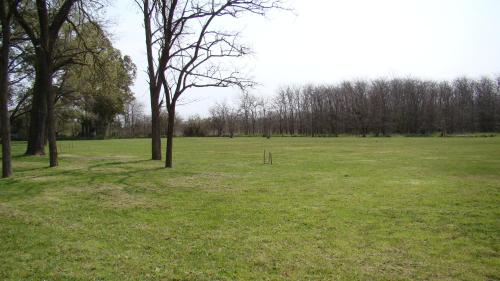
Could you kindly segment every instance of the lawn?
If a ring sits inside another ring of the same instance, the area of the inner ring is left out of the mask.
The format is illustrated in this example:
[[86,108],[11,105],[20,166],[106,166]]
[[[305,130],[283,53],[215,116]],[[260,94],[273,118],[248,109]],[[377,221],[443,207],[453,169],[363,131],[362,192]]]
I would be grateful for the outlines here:
[[[47,157],[23,157],[25,143],[14,142],[14,178],[0,181],[0,280],[500,280],[500,137],[494,137],[360,138],[349,137],[331,138],[176,138],[174,146],[174,169],[163,169],[163,162],[150,160],[150,140],[60,141],[60,168],[48,168]],[[263,149],[273,152],[273,165],[263,165]]]

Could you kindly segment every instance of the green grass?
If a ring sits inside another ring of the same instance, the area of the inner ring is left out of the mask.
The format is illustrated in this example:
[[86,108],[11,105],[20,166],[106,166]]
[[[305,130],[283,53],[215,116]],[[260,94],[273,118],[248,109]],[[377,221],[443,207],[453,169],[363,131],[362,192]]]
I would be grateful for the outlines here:
[[[25,143],[14,142],[14,178],[0,180],[0,280],[500,280],[500,138],[289,138],[176,138],[174,145],[174,169],[163,169],[163,162],[149,160],[150,140],[60,141],[60,168],[49,169],[47,157],[23,157]],[[273,165],[262,165],[263,149],[273,152]]]

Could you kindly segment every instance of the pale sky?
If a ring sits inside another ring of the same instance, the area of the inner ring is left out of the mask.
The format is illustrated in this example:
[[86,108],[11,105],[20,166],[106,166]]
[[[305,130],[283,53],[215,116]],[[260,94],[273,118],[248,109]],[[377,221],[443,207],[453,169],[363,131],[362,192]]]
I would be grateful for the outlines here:
[[[251,46],[255,54],[244,62],[245,68],[260,86],[250,91],[254,94],[272,96],[281,85],[300,85],[311,83],[335,83],[347,79],[361,79],[401,77],[411,77],[427,79],[452,79],[463,75],[475,78],[485,75],[500,75],[500,1],[496,0],[304,0],[290,0],[288,5],[295,10],[274,12],[265,18],[254,16],[247,17],[233,22],[235,29],[243,31],[242,41]],[[138,69],[138,75],[133,90],[136,96],[145,106],[146,112],[149,112],[149,95],[145,72],[147,66],[141,13],[133,0],[117,0],[108,10],[107,16],[113,23],[109,28],[115,46],[125,54],[131,56]],[[208,108],[216,102],[234,103],[240,94],[240,89],[201,89],[185,93],[183,101],[187,104],[177,108],[183,118],[197,113],[202,116],[208,116]]]

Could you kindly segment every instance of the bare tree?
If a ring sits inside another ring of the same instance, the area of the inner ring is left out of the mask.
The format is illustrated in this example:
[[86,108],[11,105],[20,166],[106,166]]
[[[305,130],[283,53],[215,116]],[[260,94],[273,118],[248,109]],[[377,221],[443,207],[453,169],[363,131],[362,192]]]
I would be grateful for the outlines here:
[[228,110],[227,117],[226,115],[227,123],[227,127],[230,139],[231,137],[232,139],[237,129],[238,114],[236,109],[229,107]]
[[496,101],[497,97],[496,88],[497,88],[494,81],[485,77],[476,82],[476,90],[477,100],[478,114],[478,118],[479,126],[481,131],[491,132],[495,130],[496,124]]
[[276,113],[276,115],[278,119],[278,134],[283,135],[285,131],[285,122],[287,113],[286,108],[286,104],[285,93],[283,88],[280,88],[277,93],[273,99],[273,108]]
[[[251,86],[255,83],[225,63],[227,59],[241,57],[249,54],[250,50],[238,42],[239,32],[224,31],[218,23],[221,18],[236,18],[245,13],[250,13],[262,15],[268,10],[279,6],[280,0],[232,0],[204,1],[182,0],[158,0],[151,3],[147,0],[138,3],[144,12],[146,35],[146,43],[149,47],[156,43],[160,46],[157,58],[155,63],[152,50],[148,47],[148,73],[150,77],[150,85],[157,87],[153,90],[158,91],[161,81],[165,95],[165,104],[169,115],[167,129],[167,142],[165,166],[172,167],[172,155],[175,112],[178,100],[186,91],[193,88],[238,86],[241,90]],[[151,101],[157,103],[158,98],[155,91]],[[155,28],[150,27],[154,19]],[[151,68],[156,65],[156,69]]]
[[252,105],[255,101],[255,97],[251,94],[247,92],[243,92],[241,96],[239,98],[239,110],[243,120],[243,123],[244,131],[246,135],[250,135],[251,109]]
[[170,48],[169,43],[172,39],[173,34],[168,31],[172,29],[174,8],[170,10],[171,14],[169,19],[162,17],[164,11],[166,16],[166,10],[169,3],[165,0],[135,0],[143,14],[143,20],[145,35],[145,43],[147,55],[147,71],[149,87],[151,114],[151,156],[153,160],[162,160],[161,145],[161,109],[163,101],[160,100],[163,80],[162,81],[163,74],[166,68],[170,55]]
[[300,94],[300,90],[299,88],[295,88],[288,87],[285,91],[286,101],[288,114],[289,113],[287,117],[288,127],[288,132],[291,136],[295,134],[295,121],[297,109],[296,108],[296,104],[298,104],[294,101],[297,99],[299,92]]
[[124,126],[127,130],[126,135],[130,137],[135,137],[137,132],[137,127],[140,120],[144,114],[143,109],[143,104],[138,101],[138,100],[134,98],[129,101],[125,106],[124,121]]
[[271,113],[271,109],[269,100],[266,98],[262,97],[257,100],[258,116],[259,121],[260,119],[260,131],[262,135],[267,137],[270,138],[272,133],[271,132],[271,121],[270,119],[272,115]]
[[[249,49],[238,43],[239,33],[222,30],[216,26],[218,19],[224,17],[238,17],[244,13],[251,13],[263,15],[267,10],[278,7],[280,0],[221,0],[215,1],[175,0],[136,0],[143,13],[145,30],[152,117],[152,153],[153,159],[161,159],[161,148],[159,118],[160,107],[165,103],[169,116],[169,121],[167,127],[167,136],[166,167],[172,167],[172,157],[173,133],[176,104],[182,94],[190,88],[236,86],[244,88],[255,84],[240,74],[237,70],[231,70],[222,64],[224,59],[241,57],[249,53]],[[162,85],[166,99],[160,100]]]
[[229,111],[229,109],[228,105],[224,102],[222,103],[217,103],[209,109],[209,112],[211,116],[211,121],[214,128],[217,136],[223,136],[226,128]]
[[456,107],[460,109],[456,111],[457,116],[456,121],[456,127],[463,132],[474,131],[474,89],[472,81],[464,77],[454,80],[453,85],[455,94],[453,95],[456,99]]

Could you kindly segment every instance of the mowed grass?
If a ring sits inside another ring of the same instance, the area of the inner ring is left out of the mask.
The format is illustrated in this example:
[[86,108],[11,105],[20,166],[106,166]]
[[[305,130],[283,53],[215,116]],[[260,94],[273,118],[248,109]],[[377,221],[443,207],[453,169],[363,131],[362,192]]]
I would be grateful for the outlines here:
[[[308,138],[270,138],[176,138],[174,145],[174,169],[163,169],[163,162],[150,160],[150,140],[60,141],[60,168],[47,168],[47,157],[23,157],[25,143],[14,142],[14,178],[0,180],[0,280],[500,280],[500,137],[482,138]],[[273,165],[263,165],[263,149],[273,152]]]

